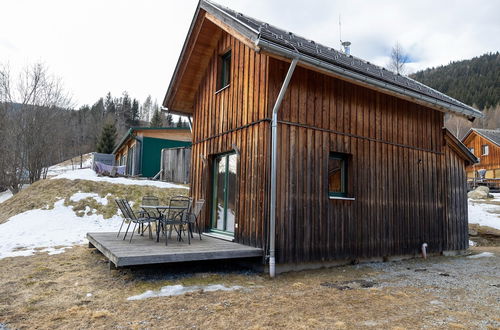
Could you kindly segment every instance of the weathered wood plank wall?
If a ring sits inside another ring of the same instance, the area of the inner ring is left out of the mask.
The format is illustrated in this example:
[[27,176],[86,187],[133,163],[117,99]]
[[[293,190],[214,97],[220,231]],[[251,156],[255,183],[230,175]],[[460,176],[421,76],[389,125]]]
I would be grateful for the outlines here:
[[467,192],[466,175],[463,161],[454,151],[447,147],[445,151],[444,163],[447,163],[445,174],[446,185],[448,189],[445,194],[446,198],[446,210],[444,228],[445,233],[443,238],[445,243],[444,250],[459,250],[466,249],[468,245],[468,226],[467,217],[468,211]]
[[[412,254],[418,252],[422,243],[428,243],[430,252],[442,251],[444,247],[444,185],[443,114],[403,100],[361,87],[309,70],[298,67],[294,74],[280,113],[280,141],[277,218],[279,262],[297,262]],[[328,157],[330,151],[351,154],[348,178],[349,193],[355,201],[330,200],[328,196]],[[288,67],[287,63],[271,59],[269,66],[270,107],[275,99]],[[464,222],[462,200],[452,206],[457,212],[452,222]],[[463,169],[458,160],[451,165]]]
[[[467,218],[463,195],[457,196],[452,191],[462,194],[460,173],[465,165],[452,151],[446,159],[442,129],[443,113],[309,70],[297,67],[280,111],[277,223],[277,262],[300,262],[415,254],[424,242],[428,243],[430,252],[461,248]],[[238,153],[238,188],[235,237],[236,242],[266,248],[267,234],[270,153],[270,113],[289,64],[255,52],[223,32],[197,93],[194,109],[193,155],[192,159],[192,197],[211,200],[211,163],[213,155],[237,149]],[[330,200],[328,196],[328,156],[330,151],[352,154],[349,164],[349,191],[355,201]],[[231,86],[217,92],[218,56],[232,49]],[[206,229],[209,225],[209,203],[202,217]]]
[[[235,241],[241,243],[264,248],[267,231],[264,221],[268,206],[267,191],[269,179],[269,126],[267,104],[267,75],[268,57],[254,52],[248,47],[226,33],[223,33],[210,62],[206,73],[202,81],[195,101],[192,161],[192,196],[197,199],[204,198],[209,202],[211,195],[211,163],[213,155],[235,150],[239,151],[238,162],[238,191],[236,213]],[[218,58],[230,48],[232,52],[231,70],[232,75],[229,87],[217,92]],[[208,203],[203,212],[204,227],[208,229],[210,219],[209,214],[210,206]]]
[[[480,159],[480,163],[473,166],[468,166],[466,169],[469,177],[474,177],[473,173],[474,170],[483,169],[487,169],[486,178],[500,178],[500,147],[475,132],[472,132],[463,143],[469,148],[474,148],[474,155]],[[481,145],[489,145],[489,155],[482,155]]]

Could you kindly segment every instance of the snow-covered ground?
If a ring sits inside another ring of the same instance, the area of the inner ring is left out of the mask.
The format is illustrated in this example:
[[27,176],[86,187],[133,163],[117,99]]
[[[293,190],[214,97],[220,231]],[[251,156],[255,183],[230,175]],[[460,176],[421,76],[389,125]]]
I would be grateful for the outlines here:
[[[87,243],[85,236],[87,232],[96,232],[117,231],[122,221],[122,217],[116,215],[109,219],[104,219],[102,215],[98,215],[88,207],[80,218],[74,211],[72,206],[64,206],[64,199],[59,199],[52,209],[36,209],[24,212],[12,217],[0,226],[0,259],[8,257],[33,255],[36,251],[47,252],[51,254],[62,253],[65,249],[77,244]],[[138,180],[122,178],[99,177],[92,169],[80,169],[68,170],[50,179],[64,178],[72,180],[78,179],[129,185],[153,186],[163,188],[176,188],[189,189],[184,186],[169,183],[150,180]],[[106,206],[108,202],[107,195],[103,198],[96,193],[85,193],[79,192],[70,197],[70,201],[77,202],[86,198],[92,198],[97,202]],[[7,200],[11,196],[9,192],[0,193],[0,202]]]
[[0,204],[5,201],[12,197],[12,193],[8,190],[7,190],[3,192],[0,192]]
[[190,292],[203,291],[207,292],[222,291],[231,291],[243,289],[243,287],[239,286],[233,286],[227,287],[223,285],[219,284],[211,284],[213,285],[199,286],[192,286],[174,285],[166,286],[162,287],[159,291],[155,291],[149,290],[139,295],[128,297],[127,300],[139,300],[156,297],[161,297],[181,295]]
[[[53,209],[37,209],[24,212],[12,217],[6,222],[0,225],[0,259],[8,257],[32,255],[37,250],[51,254],[60,253],[66,248],[70,247],[76,244],[81,244],[86,243],[85,234],[88,232],[117,231],[122,221],[121,217],[116,215],[109,219],[104,219],[102,215],[92,214],[88,215],[92,210],[89,208],[83,217],[76,216],[72,206],[65,206],[63,198],[55,203]],[[71,200],[81,198],[80,193],[71,196]]]
[[162,188],[172,188],[189,189],[185,186],[179,185],[160,181],[137,179],[132,179],[119,177],[115,178],[103,176],[99,176],[91,169],[77,169],[79,170],[68,171],[62,174],[52,177],[52,179],[64,179],[77,180],[77,179],[94,181],[103,182],[107,182],[117,184],[131,185],[152,186]]
[[[468,216],[470,224],[478,224],[482,226],[488,226],[500,230],[500,205],[480,203],[482,202],[479,200],[473,200],[469,199],[468,206]],[[497,193],[493,194],[494,198],[492,201],[499,202],[500,204],[500,194]]]
[[[80,163],[76,161],[73,165],[69,164],[70,165],[54,165],[48,168],[47,177],[52,177],[65,173],[69,171],[73,171],[79,169],[80,169]],[[86,154],[82,156],[84,160],[82,164],[82,168],[90,168],[91,166],[92,161],[91,154]]]

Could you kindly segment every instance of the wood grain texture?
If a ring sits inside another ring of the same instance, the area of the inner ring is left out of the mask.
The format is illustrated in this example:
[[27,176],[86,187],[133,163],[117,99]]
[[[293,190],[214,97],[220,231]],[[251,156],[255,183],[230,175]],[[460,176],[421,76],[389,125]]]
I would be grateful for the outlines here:
[[[276,229],[277,263],[287,263],[336,260],[418,254],[422,243],[428,243],[430,253],[466,248],[467,215],[464,174],[465,160],[448,145],[443,134],[443,113],[419,105],[298,66],[287,91],[280,111],[278,132],[277,223]],[[216,154],[238,149],[238,177],[235,242],[266,249],[268,232],[270,165],[270,113],[290,63],[258,53],[224,32],[218,41],[197,91],[194,106],[194,120],[191,194],[195,198],[211,199],[211,162]],[[328,157],[330,152],[348,153],[348,193],[355,200],[331,200],[328,195]],[[231,85],[217,93],[218,56],[229,48],[232,52]],[[205,229],[209,227],[209,206],[202,216]]]
[[219,239],[206,236],[201,240],[197,238],[193,238],[190,245],[187,241],[179,242],[175,239],[169,239],[168,246],[161,242],[158,243],[154,240],[150,239],[146,236],[134,236],[132,242],[116,237],[116,233],[88,233],[87,238],[92,246],[96,248],[118,267],[126,266],[180,262],[208,260],[231,259],[254,257],[258,257],[262,256],[262,249],[255,248]]
[[[475,156],[479,158],[480,162],[477,164],[466,167],[467,177],[472,178],[474,177],[474,171],[480,169],[487,169],[486,178],[500,178],[500,147],[486,138],[478,134],[474,130],[465,138],[464,143],[468,149],[474,148],[474,152]],[[482,151],[481,147],[486,144],[489,148],[489,155],[482,155]]]

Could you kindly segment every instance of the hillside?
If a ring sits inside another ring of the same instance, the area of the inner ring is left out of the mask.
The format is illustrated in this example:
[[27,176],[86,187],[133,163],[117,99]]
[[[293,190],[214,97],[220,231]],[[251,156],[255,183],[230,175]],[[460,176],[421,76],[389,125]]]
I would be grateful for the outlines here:
[[500,103],[500,53],[496,52],[482,55],[471,59],[451,63],[446,65],[428,69],[414,73],[410,77],[420,82],[459,100],[469,105],[473,105],[482,110],[492,107]]

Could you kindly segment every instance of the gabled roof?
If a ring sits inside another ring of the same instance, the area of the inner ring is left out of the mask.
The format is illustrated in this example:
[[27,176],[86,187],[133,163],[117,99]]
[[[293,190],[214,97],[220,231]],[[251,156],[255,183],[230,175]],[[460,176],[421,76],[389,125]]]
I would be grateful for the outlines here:
[[483,129],[471,128],[467,134],[466,134],[462,140],[464,142],[469,136],[472,132],[476,132],[479,135],[487,139],[496,145],[500,147],[500,130],[487,129]]
[[468,166],[479,162],[479,160],[461,141],[446,128],[443,128],[445,139],[448,143],[449,146],[460,156],[465,160],[468,162]]
[[[448,111],[471,118],[484,116],[480,111],[414,80],[408,77],[399,75],[368,62],[299,36],[268,24],[207,0],[200,0],[197,10],[173,77],[163,103],[167,107],[171,107],[171,99],[174,93],[174,85],[178,79],[180,64],[187,50],[187,44],[193,31],[199,14],[206,11],[212,18],[211,20],[230,33],[237,33],[240,38],[246,39],[246,44],[253,44],[256,51],[262,50],[280,57],[292,58],[299,57],[299,65],[315,67],[350,81],[367,86],[383,90],[391,94],[422,103],[432,108],[444,111]],[[189,113],[188,109],[169,109],[182,113]]]

